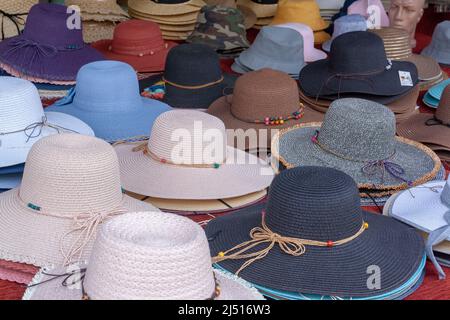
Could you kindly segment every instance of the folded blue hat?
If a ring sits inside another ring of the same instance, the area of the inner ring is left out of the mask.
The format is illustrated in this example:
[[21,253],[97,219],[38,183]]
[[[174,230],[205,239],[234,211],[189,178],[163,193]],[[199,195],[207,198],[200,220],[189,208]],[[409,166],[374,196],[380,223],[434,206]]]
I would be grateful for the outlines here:
[[445,87],[450,84],[450,79],[441,82],[437,84],[430,88],[424,96],[423,98],[423,102],[428,106],[433,108],[437,108],[439,104],[441,97],[442,94]]
[[140,96],[138,78],[133,68],[126,63],[114,61],[101,61],[88,64],[82,67],[78,73],[76,87],[69,92],[67,96],[46,109],[46,111],[56,111],[72,115],[86,122],[94,131],[96,136],[110,142],[128,139],[138,136],[147,136],[154,120],[162,113],[171,109],[167,104]]
[[334,29],[333,34],[331,39],[327,41],[322,44],[322,49],[325,51],[330,52],[331,44],[335,38],[343,34],[354,31],[367,31],[367,26],[366,19],[362,16],[358,14],[352,14],[350,15],[343,16],[337,19],[334,23]]

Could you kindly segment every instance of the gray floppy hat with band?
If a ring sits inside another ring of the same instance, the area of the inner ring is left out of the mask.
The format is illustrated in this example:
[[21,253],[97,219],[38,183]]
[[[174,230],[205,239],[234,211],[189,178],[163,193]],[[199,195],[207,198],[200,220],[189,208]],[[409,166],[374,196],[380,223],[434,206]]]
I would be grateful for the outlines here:
[[312,123],[302,124],[282,130],[272,139],[272,147],[273,167],[279,163],[286,168],[314,165],[336,168],[348,174],[357,182],[359,189],[381,191],[387,194],[426,182],[434,178],[441,167],[441,163],[437,155],[429,148],[415,141],[395,136],[395,116],[388,108],[378,103],[362,99],[348,98],[334,101],[327,112],[323,123]]

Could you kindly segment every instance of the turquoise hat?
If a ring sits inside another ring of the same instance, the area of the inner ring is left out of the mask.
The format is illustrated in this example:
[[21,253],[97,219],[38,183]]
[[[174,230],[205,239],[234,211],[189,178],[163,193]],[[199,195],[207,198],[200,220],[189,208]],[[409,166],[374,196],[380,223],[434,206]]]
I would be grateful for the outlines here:
[[424,94],[423,102],[428,106],[433,108],[437,108],[439,104],[441,97],[443,91],[446,86],[450,84],[450,79],[441,82],[429,89],[425,95]]

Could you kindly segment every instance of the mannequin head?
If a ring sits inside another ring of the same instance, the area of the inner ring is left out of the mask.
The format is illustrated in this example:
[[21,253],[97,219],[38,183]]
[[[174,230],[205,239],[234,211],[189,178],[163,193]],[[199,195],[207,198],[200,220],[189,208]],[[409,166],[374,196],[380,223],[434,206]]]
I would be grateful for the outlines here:
[[396,28],[402,29],[407,31],[410,35],[411,43],[411,47],[415,47],[416,43],[415,38],[415,33],[416,27],[418,23],[421,19],[423,14],[423,9],[425,0],[391,0],[391,5],[389,9],[389,14],[390,26]]

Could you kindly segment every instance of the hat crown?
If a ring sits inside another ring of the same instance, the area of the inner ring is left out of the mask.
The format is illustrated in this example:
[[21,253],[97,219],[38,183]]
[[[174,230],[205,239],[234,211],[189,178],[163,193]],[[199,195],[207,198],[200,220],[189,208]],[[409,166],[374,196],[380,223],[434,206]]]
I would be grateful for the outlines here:
[[296,22],[291,22],[293,23],[285,23],[277,25],[275,26],[280,27],[290,28],[300,33],[303,39],[303,45],[312,47],[314,44],[314,35],[313,31],[310,26],[309,26],[305,24]]
[[395,152],[395,131],[396,133],[395,118],[393,112],[383,105],[368,100],[352,98],[337,99],[331,103],[319,132],[318,141],[325,149],[342,157],[356,161],[371,161],[389,159]]
[[436,25],[435,29],[433,33],[432,42],[432,44],[440,48],[448,48],[450,47],[449,43],[450,39],[450,21],[446,20]]
[[41,213],[73,216],[84,213],[96,213],[107,212],[120,206],[123,197],[121,189],[118,159],[113,148],[105,141],[92,137],[75,134],[58,134],[42,138],[34,144],[28,155],[19,194],[25,205],[31,204],[40,208]]
[[82,28],[77,28],[76,23],[72,27],[71,23],[73,23],[72,19],[76,20],[74,13],[65,6],[56,4],[37,4],[31,8],[28,16],[23,34],[23,37],[41,44],[45,44],[54,46],[60,49],[74,46],[76,47],[84,45],[82,33]]
[[274,179],[269,191],[265,221],[270,230],[282,236],[321,241],[335,241],[344,239],[356,234],[362,225],[362,216],[358,187],[351,177],[344,173],[335,169],[322,167],[310,167],[306,166],[283,171]]
[[438,108],[437,109],[435,113],[435,118],[443,122],[443,124],[445,124],[450,125],[450,84],[444,88],[444,89],[442,93]]
[[204,85],[216,82],[222,78],[222,74],[219,57],[213,49],[205,45],[191,43],[193,44],[182,44],[175,47],[170,50],[167,56],[164,75],[165,79],[175,84],[189,86],[197,86]]
[[351,14],[349,15],[343,16],[337,19],[334,23],[333,39],[334,38],[335,38],[342,34],[354,31],[366,31],[367,29],[367,25],[366,21],[364,17],[358,14]]
[[237,79],[232,97],[231,110],[232,114],[239,119],[248,120],[263,120],[267,117],[285,117],[299,110],[300,106],[297,82],[285,73],[270,69],[262,69],[257,71],[248,72]]
[[[209,5],[202,7],[199,14],[203,14],[205,18],[204,23],[209,25],[213,25],[216,23],[222,26],[233,26],[233,28],[238,25],[242,25],[245,31],[245,27],[243,25],[244,21],[244,17],[242,13],[238,9],[221,5]],[[197,20],[201,23],[203,22]]]
[[139,108],[142,104],[142,99],[139,93],[139,86],[136,73],[132,67],[125,63],[116,61],[97,61],[83,66],[78,72],[74,100],[75,105],[90,112],[115,112],[128,111]]
[[347,75],[355,74],[354,75],[366,74],[374,72],[381,72],[385,70],[389,64],[386,55],[383,42],[380,37],[373,33],[365,31],[356,31],[343,34],[335,38],[331,45],[330,54],[330,62],[329,67],[331,72]]
[[98,234],[92,251],[91,260],[87,270],[84,284],[85,290],[91,299],[107,300],[112,299],[138,299],[203,300],[210,299],[215,291],[214,273],[211,264],[210,252],[205,233],[200,226],[186,218],[160,212],[141,212],[125,214],[104,223]]
[[227,141],[226,132],[224,123],[220,119],[200,111],[190,110],[173,110],[161,114],[154,122],[148,144],[148,149],[161,160],[165,160],[172,163],[193,165],[215,164],[213,163],[223,164],[227,155],[226,151]]
[[44,111],[37,88],[30,81],[12,77],[2,76],[0,79],[0,134],[13,132],[23,130],[34,123],[41,122],[44,115]]
[[134,55],[149,55],[154,49],[155,51],[164,47],[164,42],[161,31],[157,23],[150,21],[138,20],[133,19],[120,23],[115,29],[111,49],[114,52],[119,54]]

